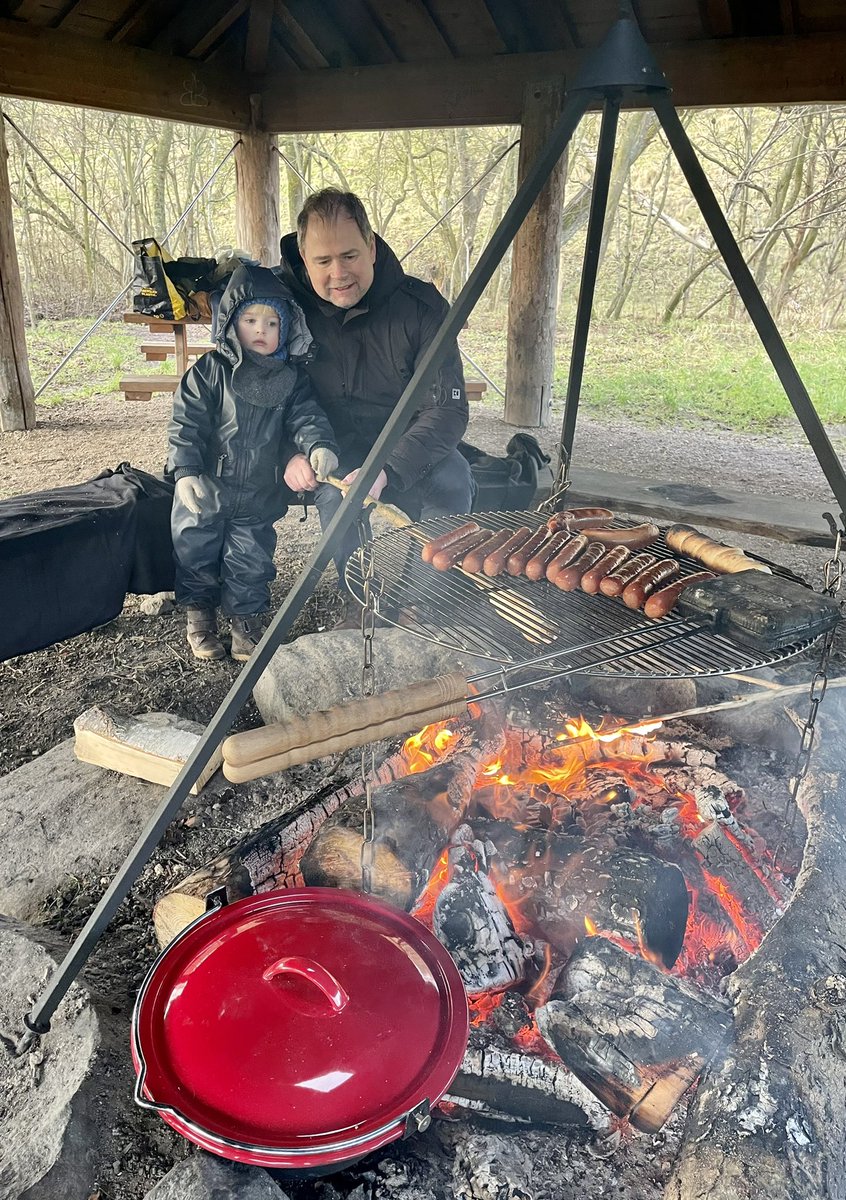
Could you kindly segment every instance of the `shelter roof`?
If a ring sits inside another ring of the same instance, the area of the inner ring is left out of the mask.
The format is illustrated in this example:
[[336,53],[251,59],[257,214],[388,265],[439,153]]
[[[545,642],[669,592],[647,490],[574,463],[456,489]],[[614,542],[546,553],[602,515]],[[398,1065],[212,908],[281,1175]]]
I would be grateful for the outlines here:
[[[597,44],[618,13],[618,0],[204,0],[0,0],[0,93],[84,105],[237,129],[256,126],[279,131],[328,130],[519,122],[525,86],[571,75],[586,50]],[[840,0],[633,0],[638,20],[681,106],[846,101],[846,5]]]

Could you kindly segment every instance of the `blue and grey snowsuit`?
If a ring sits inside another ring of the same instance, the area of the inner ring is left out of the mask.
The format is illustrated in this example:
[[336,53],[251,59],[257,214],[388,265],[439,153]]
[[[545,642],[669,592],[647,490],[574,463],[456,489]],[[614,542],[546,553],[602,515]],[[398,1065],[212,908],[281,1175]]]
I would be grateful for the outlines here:
[[[286,286],[269,270],[256,267],[240,267],[234,272],[221,300],[216,329],[216,349],[202,356],[184,375],[175,394],[169,433],[168,469],[176,480],[190,475],[206,477],[212,498],[197,515],[174,499],[171,522],[176,568],[176,598],[180,604],[208,608],[222,607],[229,616],[247,616],[265,612],[269,605],[269,584],[275,575],[273,558],[277,538],[273,525],[286,511],[281,479],[292,444],[307,456],[320,445],[336,449],[335,436],[304,371],[296,363],[306,357],[312,340],[301,310]],[[289,306],[291,315],[286,354],[262,357],[245,353],[235,331],[235,316],[243,304],[272,302]]]

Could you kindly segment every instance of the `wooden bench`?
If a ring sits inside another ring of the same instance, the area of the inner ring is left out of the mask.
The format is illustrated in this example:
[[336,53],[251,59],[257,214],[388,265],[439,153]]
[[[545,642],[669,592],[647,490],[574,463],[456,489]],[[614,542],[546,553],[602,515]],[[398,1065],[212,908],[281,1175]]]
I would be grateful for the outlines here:
[[125,394],[126,401],[149,401],[154,393],[168,392],[173,393],[180,381],[181,375],[159,375],[157,376],[128,376],[121,379],[119,383],[119,389]]
[[465,390],[468,402],[480,401],[484,392],[487,390],[487,384],[484,380],[478,379],[465,379]]
[[[176,352],[175,346],[159,342],[143,342],[140,348],[147,361],[164,361],[168,358],[174,356]],[[214,344],[196,343],[187,343],[187,354],[189,358],[196,358],[215,349]]]
[[779,540],[798,545],[829,547],[834,544],[831,532],[822,514],[825,510],[836,514],[837,504],[833,497],[826,502],[774,496],[764,497],[703,484],[670,483],[666,481],[621,475],[616,472],[574,466],[570,473],[571,485],[561,506],[603,506],[622,513],[640,515],[665,523],[678,522],[727,530]]

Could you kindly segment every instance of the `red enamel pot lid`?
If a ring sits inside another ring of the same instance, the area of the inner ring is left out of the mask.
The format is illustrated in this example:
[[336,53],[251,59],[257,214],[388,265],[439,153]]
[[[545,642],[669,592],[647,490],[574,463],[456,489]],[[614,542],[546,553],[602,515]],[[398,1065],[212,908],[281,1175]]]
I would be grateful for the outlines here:
[[403,1134],[406,1116],[426,1100],[433,1104],[445,1093],[463,1058],[469,1030],[466,994],[457,968],[441,943],[414,918],[377,900],[337,889],[299,887],[248,898],[216,910],[189,926],[155,961],[138,995],[133,1022],[133,1057],[141,1074],[136,1096],[151,1102],[171,1125],[205,1148],[258,1165],[311,1168],[367,1153]]

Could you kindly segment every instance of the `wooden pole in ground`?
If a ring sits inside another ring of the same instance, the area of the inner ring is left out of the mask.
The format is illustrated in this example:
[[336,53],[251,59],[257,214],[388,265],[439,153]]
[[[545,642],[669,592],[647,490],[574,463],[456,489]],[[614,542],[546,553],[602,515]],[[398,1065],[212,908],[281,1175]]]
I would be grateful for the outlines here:
[[[505,420],[514,425],[534,427],[549,424],[554,360],[562,215],[567,167],[566,152],[559,161],[519,230],[513,243],[508,323]],[[525,89],[524,96],[518,171],[518,186],[547,139],[560,113],[563,100],[563,84],[556,81],[530,85]]]
[[280,235],[279,216],[279,158],[276,152],[276,136],[262,131],[241,133],[241,143],[235,152],[236,182],[236,239],[238,247],[245,250],[265,266],[277,265],[280,257],[279,246]]
[[14,235],[11,194],[8,175],[4,120],[0,110],[0,432],[6,432],[33,429],[36,423],[33,388],[28,364],[23,313],[23,296]]

